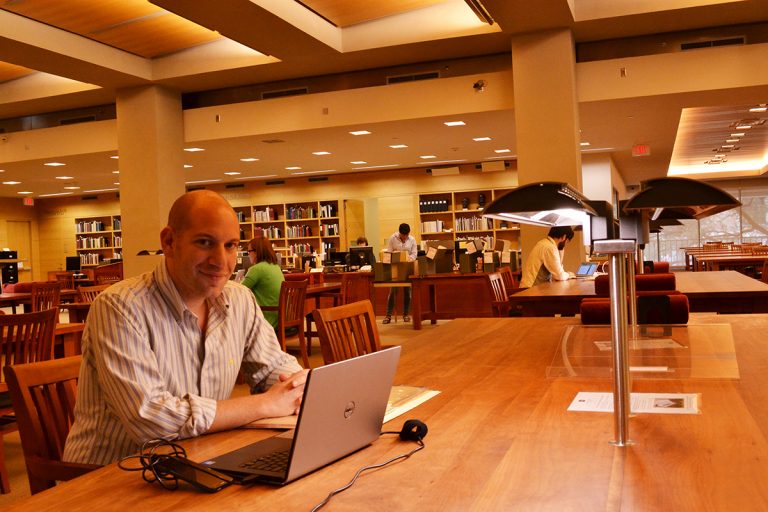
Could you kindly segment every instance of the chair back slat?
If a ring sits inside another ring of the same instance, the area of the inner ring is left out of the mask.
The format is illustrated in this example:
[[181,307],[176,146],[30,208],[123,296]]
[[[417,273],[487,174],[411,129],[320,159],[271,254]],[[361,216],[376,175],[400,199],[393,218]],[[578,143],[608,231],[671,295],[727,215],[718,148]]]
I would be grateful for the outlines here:
[[494,316],[499,317],[508,316],[511,307],[508,296],[501,274],[497,272],[494,272],[487,274],[491,297],[491,304]]
[[102,285],[86,286],[80,286],[77,288],[78,292],[78,302],[87,303],[92,303],[98,295],[100,293],[111,286],[111,284],[100,284]]
[[[53,351],[54,331],[59,310],[52,308],[47,310],[37,312],[8,315],[0,315],[0,347],[3,359],[2,363],[3,367],[52,359]],[[0,378],[0,391],[6,391],[6,386],[3,374]]]
[[364,300],[334,307],[314,310],[313,316],[317,326],[324,363],[328,364],[377,351],[381,349],[379,334],[375,321],[375,316],[370,300]]
[[31,312],[41,311],[53,308],[57,308],[60,304],[60,295],[62,287],[61,282],[54,281],[48,282],[34,282],[31,287]]
[[513,290],[518,289],[518,284],[514,275],[510,267],[502,266],[497,269],[497,271],[501,276],[506,292],[508,296],[512,294]]
[[17,418],[30,486],[32,495],[54,486],[57,480],[68,480],[97,468],[96,465],[61,462],[66,439],[74,420],[74,410],[81,356],[9,366],[4,368],[13,405]]

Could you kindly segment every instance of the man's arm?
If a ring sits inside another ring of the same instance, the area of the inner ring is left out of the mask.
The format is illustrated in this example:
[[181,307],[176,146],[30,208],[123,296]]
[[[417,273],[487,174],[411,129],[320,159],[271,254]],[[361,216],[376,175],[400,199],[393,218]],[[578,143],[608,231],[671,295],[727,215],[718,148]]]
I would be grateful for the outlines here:
[[550,272],[552,275],[554,280],[562,281],[567,280],[571,277],[570,273],[564,270],[561,261],[561,257],[556,244],[553,244],[544,251],[543,258],[543,262],[545,266]]

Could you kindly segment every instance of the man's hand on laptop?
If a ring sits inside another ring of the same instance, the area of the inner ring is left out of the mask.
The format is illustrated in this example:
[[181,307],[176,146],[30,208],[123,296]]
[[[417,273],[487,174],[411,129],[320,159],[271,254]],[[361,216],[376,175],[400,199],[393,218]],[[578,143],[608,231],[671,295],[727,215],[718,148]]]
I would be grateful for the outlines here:
[[277,398],[273,397],[275,406],[280,410],[273,416],[277,417],[298,414],[308,373],[308,370],[302,370],[292,374],[280,374],[278,382],[269,389],[267,393],[276,394]]

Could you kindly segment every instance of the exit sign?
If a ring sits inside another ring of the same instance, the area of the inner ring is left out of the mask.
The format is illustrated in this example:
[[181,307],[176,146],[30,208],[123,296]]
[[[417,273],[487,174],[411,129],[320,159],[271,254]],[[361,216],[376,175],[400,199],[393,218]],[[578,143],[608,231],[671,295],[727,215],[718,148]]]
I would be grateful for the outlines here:
[[22,200],[24,206],[34,206],[34,199],[31,197],[23,197]]
[[646,144],[637,144],[632,147],[632,156],[637,157],[642,156],[646,156],[650,155],[650,146]]

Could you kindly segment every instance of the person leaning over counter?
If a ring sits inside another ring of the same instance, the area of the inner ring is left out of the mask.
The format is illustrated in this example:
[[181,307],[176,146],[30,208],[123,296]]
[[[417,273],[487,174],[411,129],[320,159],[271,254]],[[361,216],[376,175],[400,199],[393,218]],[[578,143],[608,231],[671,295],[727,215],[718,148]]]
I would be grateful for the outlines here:
[[573,273],[565,271],[562,265],[562,258],[561,251],[564,251],[566,244],[574,237],[574,232],[571,226],[555,226],[550,229],[547,237],[538,241],[524,262],[521,283],[521,287],[526,288],[553,280],[567,280],[574,276]]
[[[160,234],[164,258],[153,271],[118,283],[101,293],[91,307],[82,342],[83,359],[79,379],[74,423],[66,442],[63,461],[106,465],[138,450],[145,441],[159,438],[171,440],[234,428],[263,417],[277,417],[298,412],[306,376],[295,358],[281,351],[273,328],[264,318],[250,289],[228,280],[235,265],[239,240],[239,226],[236,214],[224,198],[212,191],[200,190],[182,195],[172,206],[167,225]],[[254,395],[229,398],[241,367]]]

